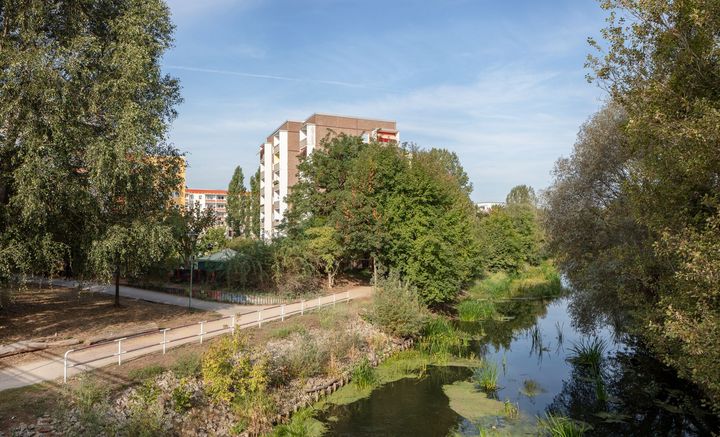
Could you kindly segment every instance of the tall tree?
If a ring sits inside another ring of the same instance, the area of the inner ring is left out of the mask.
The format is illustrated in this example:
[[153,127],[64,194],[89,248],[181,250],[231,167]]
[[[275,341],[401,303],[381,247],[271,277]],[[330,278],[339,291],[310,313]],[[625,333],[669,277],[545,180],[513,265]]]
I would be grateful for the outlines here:
[[249,236],[251,232],[249,223],[250,207],[248,200],[247,191],[244,181],[244,175],[241,167],[237,166],[228,187],[227,212],[228,225],[232,230],[234,236]]
[[[681,375],[698,383],[720,405],[720,369],[717,365],[720,340],[719,267],[717,261],[717,217],[720,212],[720,68],[720,3],[716,0],[649,1],[643,0],[602,0],[601,5],[610,12],[607,27],[602,31],[607,44],[591,43],[601,52],[589,58],[590,75],[608,90],[613,101],[622,107],[626,121],[620,125],[621,141],[615,143],[616,136],[600,137],[599,146],[608,148],[608,154],[596,149],[590,154],[575,153],[571,159],[558,165],[559,175],[550,200],[551,239],[573,275],[585,271],[596,277],[612,278],[605,302],[617,301],[627,323],[650,344],[663,360],[677,369]],[[570,226],[572,241],[563,236],[564,229],[554,227],[564,221]],[[571,255],[586,246],[590,252],[577,259]],[[586,201],[592,208],[585,213],[577,210]],[[560,216],[579,217],[582,221],[574,223]],[[578,194],[587,194],[586,200],[575,198]],[[580,136],[580,145],[587,139]]]
[[[160,0],[129,0],[72,2],[50,0],[46,1],[4,2],[0,6],[0,161],[3,167],[0,179],[0,252],[11,251],[16,257],[4,260],[6,271],[50,273],[59,266],[76,273],[113,275],[136,254],[138,261],[165,244],[164,230],[158,228],[170,205],[171,196],[180,183],[178,151],[165,143],[169,123],[176,115],[174,107],[180,100],[178,81],[161,73],[160,59],[172,43],[172,27],[167,6]],[[148,251],[130,249],[136,244],[147,245]],[[91,260],[90,255],[102,258]]]
[[260,238],[260,231],[261,227],[260,218],[260,170],[258,170],[250,179],[249,219],[250,225],[249,224],[250,236],[254,238]]
[[513,187],[506,197],[506,205],[525,205],[533,207],[537,206],[537,197],[534,190],[531,186],[525,185],[520,185]]

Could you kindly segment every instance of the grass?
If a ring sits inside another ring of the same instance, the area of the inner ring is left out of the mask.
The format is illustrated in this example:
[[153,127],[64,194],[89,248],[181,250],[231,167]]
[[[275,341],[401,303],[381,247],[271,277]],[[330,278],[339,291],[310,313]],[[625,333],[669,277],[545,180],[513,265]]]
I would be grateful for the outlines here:
[[496,313],[496,309],[494,303],[490,301],[470,300],[461,301],[457,306],[459,320],[469,322],[473,322],[490,319],[494,317]]
[[151,365],[146,367],[131,370],[128,374],[129,378],[136,381],[143,381],[154,377],[162,373],[166,370],[163,366],[157,365]]
[[420,343],[420,349],[438,358],[452,356],[450,355],[463,356],[467,352],[469,339],[460,331],[454,328],[447,319],[439,317],[430,321],[425,328],[423,337]]
[[274,331],[271,335],[272,338],[279,339],[284,339],[290,336],[295,333],[304,334],[307,332],[306,327],[300,324],[296,323],[294,324],[286,325],[279,328]]
[[489,273],[487,277],[475,284],[469,291],[470,296],[475,299],[488,299],[493,300],[517,297],[552,297],[562,295],[564,291],[561,282],[560,275],[550,260],[546,260],[535,266],[527,265],[516,273],[510,274],[503,272]]
[[316,410],[310,408],[306,408],[292,415],[290,422],[286,424],[280,425],[273,430],[272,437],[319,437],[325,434],[327,430],[326,425],[314,418]]
[[498,370],[495,363],[484,363],[484,365],[476,369],[472,377],[474,383],[479,389],[487,393],[492,393],[498,390],[497,380],[498,376]]
[[504,412],[505,416],[509,419],[517,419],[519,416],[519,406],[516,404],[514,404],[507,399],[504,402]]
[[538,418],[538,425],[545,434],[554,437],[579,437],[584,435],[590,429],[590,426],[582,422],[575,421],[566,417],[554,415],[549,413],[543,418]]
[[192,354],[183,355],[178,358],[172,368],[173,371],[178,378],[193,376],[199,374],[201,363],[201,358],[199,354],[191,353]]
[[583,338],[577,343],[573,343],[570,349],[570,353],[568,360],[572,363],[587,370],[593,375],[600,375],[602,371],[602,366],[604,359],[604,355],[607,348],[607,344],[604,340],[594,336],[592,339]]
[[374,386],[378,381],[378,379],[375,370],[366,357],[354,367],[351,373],[352,381],[358,388],[363,389]]

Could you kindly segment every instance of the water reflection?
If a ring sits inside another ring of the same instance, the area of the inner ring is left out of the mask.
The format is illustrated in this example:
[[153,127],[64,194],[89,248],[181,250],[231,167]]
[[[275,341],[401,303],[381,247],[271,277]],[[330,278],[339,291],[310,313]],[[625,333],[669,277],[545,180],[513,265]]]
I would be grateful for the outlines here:
[[[551,302],[539,300],[523,300],[498,303],[496,308],[505,319],[471,323],[458,323],[458,327],[476,338],[470,345],[473,352],[498,368],[498,388],[493,395],[499,400],[518,405],[522,415],[531,418],[553,412],[592,424],[590,435],[705,436],[719,429],[718,418],[703,407],[699,392],[656,360],[639,344],[606,326],[578,326],[568,313],[572,298],[563,298]],[[330,421],[331,435],[391,435],[442,436],[453,430],[463,435],[477,435],[478,428],[449,408],[448,399],[442,391],[442,385],[470,377],[472,370],[451,367],[434,369],[423,379],[398,381],[379,388],[370,397],[346,406],[331,408],[329,415],[336,415],[337,421]],[[569,359],[572,347],[588,339],[588,334],[605,341],[604,363],[594,371]]]

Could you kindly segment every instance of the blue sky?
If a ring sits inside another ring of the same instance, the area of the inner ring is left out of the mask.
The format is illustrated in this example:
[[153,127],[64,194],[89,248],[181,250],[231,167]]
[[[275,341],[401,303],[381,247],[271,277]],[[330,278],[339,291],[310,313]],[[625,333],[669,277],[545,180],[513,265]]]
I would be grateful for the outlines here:
[[176,28],[176,45],[163,59],[163,70],[181,80],[184,100],[170,134],[171,141],[188,155],[187,185],[194,188],[226,188],[236,165],[242,166],[247,177],[258,168],[257,147],[285,119],[303,119],[315,112],[397,120],[402,141],[412,141],[423,147],[443,147],[457,152],[474,186],[474,201],[502,200],[513,185],[528,184],[539,190],[549,185],[555,159],[570,152],[580,125],[602,105],[603,91],[585,81],[584,60],[589,51],[586,37],[597,36],[604,23],[604,14],[595,0],[492,1],[486,0],[263,0],[168,0]]

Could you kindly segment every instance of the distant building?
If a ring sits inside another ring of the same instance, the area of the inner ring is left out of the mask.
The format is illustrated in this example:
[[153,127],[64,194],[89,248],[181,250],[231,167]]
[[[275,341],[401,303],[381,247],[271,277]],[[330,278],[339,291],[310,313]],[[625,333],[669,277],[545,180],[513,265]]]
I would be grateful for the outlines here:
[[185,188],[185,204],[189,207],[195,205],[196,203],[200,205],[201,210],[211,209],[214,210],[217,217],[218,223],[227,226],[227,190],[215,190],[201,189]]
[[260,146],[259,154],[260,166],[260,201],[262,238],[272,238],[276,233],[276,228],[281,222],[288,208],[286,197],[297,182],[298,176],[297,168],[300,161],[311,154],[320,146],[323,139],[343,134],[362,137],[366,142],[374,141],[383,142],[399,142],[399,133],[396,128],[396,122],[323,114],[314,114],[303,122],[295,121],[287,121],[280,125]]
[[492,208],[495,207],[503,207],[505,206],[505,202],[480,202],[476,204],[476,205],[478,209],[484,212],[489,213]]

